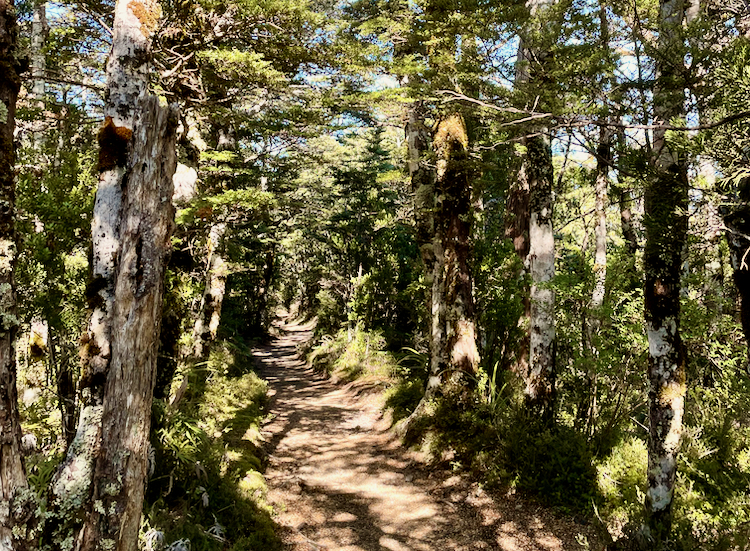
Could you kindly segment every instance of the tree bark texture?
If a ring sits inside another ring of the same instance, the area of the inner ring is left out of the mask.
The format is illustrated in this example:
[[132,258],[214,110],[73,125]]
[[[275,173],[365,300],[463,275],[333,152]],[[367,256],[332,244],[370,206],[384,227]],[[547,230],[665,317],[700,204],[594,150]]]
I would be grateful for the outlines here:
[[[645,193],[645,213],[646,245],[644,255],[645,285],[645,316],[649,346],[648,374],[650,383],[649,398],[650,421],[648,459],[648,487],[645,500],[647,516],[647,535],[657,549],[669,538],[672,521],[672,508],[684,409],[685,384],[685,356],[679,330],[680,316],[680,282],[682,258],[687,232],[688,182],[687,161],[671,149],[665,129],[656,129],[653,138],[654,175],[648,183]],[[660,54],[656,58],[657,77],[654,89],[654,123],[668,125],[673,118],[684,117],[684,85],[681,80],[683,41],[682,26],[685,8],[683,0],[660,0],[659,45]]]
[[523,174],[529,181],[530,198],[529,249],[528,261],[531,278],[530,301],[530,318],[529,369],[526,384],[526,396],[532,408],[539,411],[544,418],[552,417],[554,409],[555,385],[555,368],[554,345],[555,336],[554,309],[554,290],[549,286],[555,273],[555,248],[552,221],[552,185],[553,177],[551,148],[547,137],[539,135],[525,141],[527,149]]
[[15,344],[18,325],[14,279],[14,271],[17,257],[15,227],[15,157],[14,136],[16,103],[21,83],[22,64],[19,60],[18,39],[18,28],[16,23],[14,2],[6,0],[0,0],[0,551],[18,551],[30,548],[27,538],[34,525],[34,502],[30,499],[27,491],[28,485],[21,453],[21,430],[18,404],[15,353]]
[[[553,170],[551,149],[547,129],[535,126],[521,142],[525,147],[516,181],[512,184],[508,200],[508,209],[511,215],[506,226],[506,235],[513,239],[515,248],[532,278],[527,309],[529,333],[527,366],[522,355],[517,363],[517,370],[525,379],[528,405],[545,419],[550,419],[554,413],[555,383],[555,347],[554,292],[550,285],[555,273],[555,248],[552,222],[553,206],[552,196]],[[534,38],[541,26],[541,17],[553,1],[549,0],[529,0],[526,4],[530,17],[528,27],[523,31],[519,45],[516,69],[516,87],[531,89],[533,84],[543,86],[546,54]],[[525,352],[523,344],[520,349]]]
[[32,86],[30,95],[32,99],[36,101],[39,107],[44,107],[46,61],[44,50],[48,29],[48,25],[46,15],[46,0],[35,0],[32,25],[31,46],[31,70]]
[[210,227],[207,246],[207,256],[205,286],[193,332],[193,345],[192,356],[199,361],[207,357],[210,344],[216,337],[221,317],[221,311],[226,287],[227,271],[227,264],[223,257],[223,244],[227,226],[225,222],[215,222]]
[[[125,246],[132,247],[131,204],[122,201],[142,201],[143,208],[155,208],[156,204],[147,204],[148,197],[139,198],[134,186],[150,189],[142,180],[147,177],[172,179],[174,148],[172,115],[164,115],[155,98],[147,98],[151,36],[157,25],[161,11],[156,0],[116,0],[112,44],[107,67],[107,93],[104,124],[99,132],[99,183],[96,195],[92,225],[92,280],[86,292],[91,314],[88,328],[81,339],[82,376],[80,382],[83,400],[77,431],[66,457],[51,484],[49,504],[52,515],[45,528],[45,540],[54,547],[73,537],[74,548],[87,550],[113,544],[118,549],[131,549],[138,537],[130,533],[134,506],[140,510],[141,503],[136,492],[126,508],[118,500],[115,508],[122,518],[123,539],[115,538],[109,529],[99,529],[98,516],[104,498],[91,499],[95,472],[102,472],[104,462],[141,461],[140,434],[144,423],[142,419],[128,417],[151,400],[151,390],[113,388],[131,378],[144,388],[148,387],[139,379],[151,377],[136,372],[123,374],[131,365],[114,354],[131,354],[147,347],[158,326],[151,328],[149,320],[137,318],[147,310],[141,302],[154,291],[155,279],[163,270],[162,265],[141,263],[139,258],[158,257],[156,251],[164,245],[151,235],[159,228],[144,219],[135,253]],[[139,260],[140,271],[136,270],[136,301],[123,295],[124,303],[117,305],[119,279],[131,271],[134,253]],[[111,443],[113,438],[126,438],[121,433],[111,430],[113,410],[125,420],[128,437],[119,444],[131,447],[124,458],[106,455],[118,452]],[[161,187],[159,209],[171,204],[172,190]],[[118,412],[114,410],[113,393],[132,400]],[[135,471],[119,484],[129,492],[140,472]],[[110,486],[107,503],[123,495],[119,486]],[[134,340],[133,326],[149,329]],[[123,326],[123,313],[132,308],[132,317]],[[107,424],[107,441],[102,441],[102,420]],[[151,365],[138,363],[138,369],[149,371]],[[98,542],[90,536],[99,531],[103,534]],[[150,185],[167,185],[155,180]],[[144,210],[143,217],[155,214]],[[139,134],[133,141],[134,128]],[[145,434],[149,431],[147,416]],[[138,116],[140,127],[135,128]]]
[[132,156],[122,202],[120,255],[116,277],[113,323],[119,329],[113,341],[111,364],[104,391],[101,448],[96,460],[93,503],[84,526],[81,549],[136,551],[147,469],[149,426],[159,340],[166,260],[171,250],[171,237],[174,221],[174,208],[172,204],[172,179],[176,166],[175,143],[178,117],[176,107],[160,107],[158,98],[148,96],[144,100],[136,123]]
[[425,396],[431,398],[445,381],[463,372],[473,374],[479,362],[473,306],[471,270],[469,266],[471,251],[470,241],[472,212],[471,179],[468,164],[468,136],[463,116],[455,113],[444,118],[439,122],[432,146],[438,159],[435,186],[434,242],[433,250],[435,254],[432,287],[432,348],[430,374]]
[[431,133],[424,121],[427,115],[426,109],[423,103],[419,101],[415,101],[409,104],[407,115],[406,134],[406,139],[408,146],[408,166],[411,182],[415,223],[416,240],[423,263],[427,293],[428,331],[428,346],[432,350],[432,323],[431,319],[433,274],[435,259],[434,242],[435,174],[434,167],[430,167],[427,161],[431,140]]

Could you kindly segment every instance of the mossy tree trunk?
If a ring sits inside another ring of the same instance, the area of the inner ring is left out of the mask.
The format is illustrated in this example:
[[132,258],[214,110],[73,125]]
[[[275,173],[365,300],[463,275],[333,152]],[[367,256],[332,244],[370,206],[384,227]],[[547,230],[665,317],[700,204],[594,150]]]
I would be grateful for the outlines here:
[[463,116],[456,112],[440,119],[433,141],[433,147],[437,160],[435,193],[433,252],[432,311],[431,364],[425,399],[433,397],[445,382],[466,373],[474,374],[480,360],[477,347],[472,291],[472,278],[470,269],[472,209],[471,178],[468,153],[468,136]]
[[49,502],[51,515],[45,530],[45,541],[55,548],[67,540],[77,550],[135,550],[142,502],[155,363],[163,290],[164,258],[169,248],[173,214],[171,202],[175,155],[176,114],[173,109],[160,106],[158,99],[148,94],[151,37],[160,17],[160,4],[153,0],[135,1],[117,0],[115,7],[112,48],[107,67],[107,95],[104,124],[99,133],[99,180],[92,223],[93,277],[86,294],[92,311],[88,328],[82,339],[81,357],[83,372],[80,383],[84,399],[76,435],[62,464],[52,482]]
[[[685,355],[680,335],[680,282],[682,258],[687,232],[688,180],[686,159],[671,146],[665,128],[654,130],[653,143],[654,174],[648,182],[645,192],[645,214],[646,242],[644,257],[645,283],[645,316],[649,345],[648,365],[650,422],[648,456],[648,488],[646,493],[647,533],[651,548],[661,548],[670,536],[678,454],[681,437],[685,390]],[[683,0],[660,0],[658,45],[660,54],[655,57],[657,75],[653,97],[655,124],[668,124],[675,119],[683,118],[685,100],[683,76],[683,22],[685,7]]]
[[8,0],[0,0],[0,550],[19,551],[32,548],[27,538],[34,522],[34,504],[27,492],[28,484],[21,454],[21,433],[16,378],[15,345],[18,322],[16,315],[16,298],[14,280],[14,271],[17,257],[15,227],[15,157],[14,135],[16,102],[21,83],[22,64],[19,60],[18,37],[14,3]]

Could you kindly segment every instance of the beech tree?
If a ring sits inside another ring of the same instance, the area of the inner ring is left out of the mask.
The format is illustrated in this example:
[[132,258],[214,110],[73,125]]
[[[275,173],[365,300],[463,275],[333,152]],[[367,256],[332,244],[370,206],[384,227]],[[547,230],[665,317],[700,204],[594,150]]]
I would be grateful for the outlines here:
[[27,540],[35,519],[33,502],[25,492],[28,487],[25,470],[21,454],[21,429],[18,405],[15,344],[18,325],[14,276],[16,260],[15,205],[15,153],[14,136],[16,105],[25,65],[18,48],[18,31],[13,0],[1,0],[0,5],[0,549],[7,551],[27,549]]
[[[516,251],[531,276],[531,284],[527,308],[529,331],[528,351],[522,344],[518,353],[518,369],[526,381],[526,395],[530,405],[548,419],[554,414],[555,366],[554,343],[555,337],[554,292],[549,286],[555,273],[555,247],[552,223],[553,207],[552,195],[553,171],[549,129],[540,123],[527,129],[527,135],[522,137],[521,164],[508,196],[508,216],[506,236],[513,240]],[[549,30],[543,28],[548,19],[550,6],[555,2],[548,0],[530,0],[527,4],[529,21],[522,32],[517,53],[515,86],[524,92],[527,103],[525,108],[533,112],[539,109],[538,102],[543,91],[538,89],[548,77],[546,70],[548,53],[542,39]]]

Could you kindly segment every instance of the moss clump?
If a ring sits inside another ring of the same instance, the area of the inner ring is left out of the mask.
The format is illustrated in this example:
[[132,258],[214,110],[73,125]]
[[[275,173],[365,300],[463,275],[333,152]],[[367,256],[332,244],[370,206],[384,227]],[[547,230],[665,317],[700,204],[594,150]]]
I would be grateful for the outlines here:
[[148,37],[157,29],[159,20],[161,16],[161,10],[158,4],[154,4],[153,7],[146,7],[143,2],[135,1],[131,1],[128,5],[128,7],[141,23],[141,31],[144,36]]

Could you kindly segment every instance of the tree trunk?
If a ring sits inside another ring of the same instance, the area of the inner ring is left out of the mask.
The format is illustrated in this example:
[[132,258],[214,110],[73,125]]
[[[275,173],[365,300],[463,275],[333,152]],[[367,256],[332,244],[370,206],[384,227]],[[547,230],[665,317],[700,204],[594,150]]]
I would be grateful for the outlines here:
[[435,173],[434,168],[429,166],[426,158],[431,140],[430,131],[424,123],[427,113],[424,104],[418,100],[409,104],[407,115],[406,136],[408,147],[408,166],[411,182],[414,209],[416,240],[424,266],[425,286],[427,290],[426,303],[426,310],[428,318],[427,329],[428,348],[432,351],[432,298],[433,274],[435,259],[434,243]]
[[[525,393],[529,407],[543,419],[550,420],[554,414],[555,382],[555,349],[554,292],[549,285],[555,273],[555,248],[552,221],[553,206],[552,197],[553,173],[551,148],[547,128],[535,126],[521,142],[525,148],[516,182],[512,183],[507,205],[511,214],[505,234],[514,240],[514,245],[531,276],[531,285],[527,310],[529,331],[528,352],[528,367],[521,356],[516,368],[524,377],[526,385]],[[543,86],[546,55],[532,37],[539,33],[539,16],[552,4],[553,0],[529,0],[526,5],[530,15],[529,28],[525,29],[519,44],[516,71],[516,87],[529,88],[536,83]]]
[[[606,211],[609,181],[609,173],[612,163],[612,151],[611,142],[613,133],[606,126],[602,126],[600,131],[599,142],[597,149],[597,162],[595,188],[595,210],[596,222],[595,233],[596,239],[594,265],[594,286],[591,299],[591,311],[586,324],[586,338],[588,350],[594,360],[598,358],[599,352],[596,337],[601,327],[602,315],[600,311],[604,302],[606,278],[607,274],[607,234]],[[588,436],[593,435],[596,427],[597,411],[597,366],[593,362],[588,374],[589,383],[588,410],[586,414],[586,431]]]
[[[647,184],[645,198],[646,245],[644,255],[645,285],[645,316],[649,345],[648,373],[650,384],[649,399],[650,421],[648,459],[648,487],[645,501],[647,517],[647,535],[654,547],[661,548],[671,532],[674,489],[684,409],[685,381],[685,355],[679,332],[680,314],[680,280],[683,248],[686,241],[687,227],[688,181],[686,160],[670,149],[665,129],[654,130],[653,148],[654,175]],[[660,55],[656,57],[657,77],[653,94],[655,124],[668,124],[675,118],[684,117],[684,84],[681,79],[683,40],[682,26],[685,8],[683,0],[660,0],[659,44]]]
[[621,229],[625,245],[633,258],[638,251],[639,245],[638,240],[633,221],[633,214],[631,208],[632,200],[630,190],[619,188],[617,198],[620,214]]
[[226,286],[227,266],[222,254],[224,241],[227,225],[223,222],[215,222],[210,228],[207,247],[207,260],[206,281],[197,319],[193,331],[193,344],[192,355],[196,360],[201,361],[207,357],[209,345],[216,337],[221,317],[221,312]]
[[13,2],[8,0],[0,0],[0,551],[18,551],[31,548],[27,539],[29,531],[32,527],[35,505],[27,492],[28,484],[21,454],[21,431],[16,380],[15,341],[19,322],[16,313],[16,300],[14,274],[17,256],[16,251],[15,216],[15,156],[14,135],[16,102],[21,83],[20,74],[23,70],[18,51],[18,30]]
[[122,202],[120,255],[116,277],[113,323],[119,330],[113,341],[111,363],[104,391],[101,449],[96,461],[93,497],[93,506],[83,527],[81,550],[136,551],[147,469],[149,427],[159,340],[166,259],[171,250],[174,210],[172,203],[172,178],[176,165],[175,149],[177,117],[177,108],[160,106],[158,98],[151,96],[143,99],[140,117],[136,121],[132,158]]
[[31,74],[32,84],[30,96],[37,103],[37,107],[44,108],[45,84],[46,62],[44,49],[48,27],[46,15],[46,0],[35,0],[32,25],[31,42]]
[[435,255],[432,288],[432,348],[430,374],[424,400],[432,398],[445,382],[465,373],[474,374],[479,362],[473,307],[471,270],[469,266],[471,250],[470,242],[472,212],[471,181],[468,164],[468,136],[463,116],[455,113],[442,119],[438,125],[433,144],[437,159],[437,170],[435,183],[434,250]]
[[[151,36],[159,21],[160,7],[156,0],[129,1],[116,0],[112,47],[107,66],[107,98],[104,124],[99,132],[99,180],[92,224],[92,280],[86,292],[92,312],[87,331],[82,337],[81,356],[83,371],[80,382],[83,402],[76,435],[61,466],[51,483],[49,503],[51,516],[46,525],[44,539],[55,548],[71,538],[77,551],[98,548],[134,549],[141,504],[136,486],[141,473],[136,470],[107,490],[114,495],[106,496],[123,522],[122,531],[99,527],[100,499],[91,499],[92,493],[102,488],[102,484],[93,485],[95,472],[107,476],[106,462],[111,470],[117,470],[119,461],[139,463],[143,452],[139,442],[148,435],[148,410],[145,421],[141,418],[144,404],[151,402],[151,366],[142,352],[154,346],[158,325],[152,320],[134,317],[124,322],[123,315],[131,308],[133,315],[155,315],[143,305],[155,293],[159,293],[158,305],[160,309],[163,267],[158,263],[149,265],[145,259],[158,260],[164,242],[158,240],[162,222],[152,219],[156,213],[145,211],[140,229],[129,226],[136,214],[130,211],[140,200],[143,208],[159,208],[159,216],[170,216],[171,180],[174,169],[174,116],[158,106],[158,99],[147,98]],[[134,448],[127,457],[107,456],[117,452],[113,439],[122,438],[125,427],[111,427],[119,420],[129,423]],[[123,373],[122,368],[130,369],[133,359],[117,355],[140,353],[138,371]],[[129,295],[122,287],[134,268],[137,287]],[[123,376],[134,378],[140,393],[125,392]],[[158,184],[158,201],[137,195]],[[107,423],[106,440],[102,441],[102,419]],[[157,178],[152,182],[143,182],[144,177]],[[143,330],[141,334],[133,334],[134,327]],[[103,534],[99,541],[94,537],[100,530]],[[121,408],[118,400],[126,400]]]
[[524,160],[525,168],[524,175],[529,181],[530,198],[529,251],[528,260],[531,278],[530,310],[529,372],[526,384],[526,394],[529,404],[533,410],[538,410],[542,418],[547,419],[552,418],[554,411],[555,383],[555,367],[554,346],[555,334],[554,311],[554,290],[549,287],[555,272],[555,249],[552,221],[552,183],[553,179],[551,150],[548,138],[541,135],[526,140],[527,153]]
[[747,346],[747,356],[746,371],[750,374],[750,219],[750,180],[744,179],[738,187],[738,193],[736,197],[731,198],[732,208],[724,208],[723,217],[732,268],[735,286],[739,295],[740,311],[740,319]]
[[[190,348],[184,352],[185,357],[190,359],[190,365],[200,364],[208,359],[211,343],[216,339],[226,287],[227,271],[226,263],[222,255],[223,244],[227,226],[225,222],[216,222],[211,225],[207,242],[207,252],[205,284],[193,330]],[[189,400],[203,391],[208,374],[205,369],[197,370],[194,380],[189,373],[185,373],[182,383],[169,405],[175,410],[187,394]]]
[[61,417],[62,436],[67,448],[72,443],[76,430],[76,388],[74,374],[75,367],[71,364],[71,354],[67,347],[60,346],[52,327],[49,326],[49,350],[50,364],[56,366],[56,375],[57,395]]

